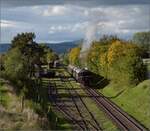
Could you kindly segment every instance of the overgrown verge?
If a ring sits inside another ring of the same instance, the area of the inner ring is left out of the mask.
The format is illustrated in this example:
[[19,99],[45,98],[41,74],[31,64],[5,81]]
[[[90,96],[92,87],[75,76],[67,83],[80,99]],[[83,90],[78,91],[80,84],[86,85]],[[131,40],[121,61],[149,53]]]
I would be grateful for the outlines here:
[[13,88],[9,82],[1,79],[0,82],[0,117],[0,129],[9,129],[13,130],[28,129],[43,129],[40,119],[39,115],[36,113],[35,113],[33,109],[29,107],[27,103],[25,102],[24,110],[21,109],[22,103],[20,97],[18,97],[15,93]]
[[[29,89],[31,90],[29,92],[25,92],[25,94],[16,95],[15,88],[10,83],[10,82],[3,79],[1,79],[0,84],[0,117],[2,118],[0,121],[0,129],[35,129],[54,130],[58,129],[65,130],[69,128],[71,131],[71,127],[69,126],[67,121],[58,113],[53,110],[48,98],[48,88],[47,83],[44,84],[47,84],[43,86],[42,80],[40,81],[34,80],[32,81],[32,85]],[[7,120],[9,120],[8,122],[7,124]]]

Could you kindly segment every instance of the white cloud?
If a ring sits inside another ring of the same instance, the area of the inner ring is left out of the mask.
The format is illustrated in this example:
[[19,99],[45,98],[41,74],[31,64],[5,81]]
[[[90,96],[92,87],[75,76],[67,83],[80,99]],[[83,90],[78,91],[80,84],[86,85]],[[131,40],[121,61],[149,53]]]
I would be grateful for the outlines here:
[[51,34],[55,34],[55,31],[51,30],[47,33]]
[[66,3],[61,5],[49,5],[37,6],[10,8],[7,10],[2,10],[2,17],[1,26],[3,29],[1,34],[4,34],[2,39],[10,39],[7,34],[11,31],[13,32],[17,31],[18,32],[33,31],[37,34],[38,32],[38,37],[44,40],[55,39],[57,40],[62,39],[68,39],[72,38],[77,39],[83,37],[91,24],[95,24],[97,25],[95,30],[99,33],[99,38],[101,34],[113,34],[117,33],[118,34],[127,35],[138,31],[142,31],[150,29],[149,5],[118,5],[114,6],[108,5],[107,6],[101,5],[89,7],[85,6],[81,6],[74,4],[70,4]]
[[18,29],[30,29],[32,26],[32,24],[20,21],[16,21],[6,20],[0,20],[0,27],[5,28],[13,28],[13,30]]
[[14,27],[18,26],[16,24],[16,22],[5,20],[0,20],[0,26],[3,28]]
[[79,31],[84,31],[84,28],[85,30],[88,25],[88,22],[87,21],[82,23],[77,23],[73,26],[71,30],[72,32]]
[[68,9],[64,6],[48,6],[48,8],[43,11],[43,16],[55,16],[64,15],[67,11],[68,13]]
[[88,24],[87,20],[86,22],[72,24],[68,24],[58,25],[54,25],[50,26],[49,31],[50,34],[53,34],[59,32],[65,32],[63,31],[68,32],[78,32],[76,33],[80,32],[84,32],[88,25]]
[[52,25],[49,29],[50,33],[51,31],[54,32],[58,32],[67,31],[71,30],[72,26],[73,25],[68,24],[66,25]]

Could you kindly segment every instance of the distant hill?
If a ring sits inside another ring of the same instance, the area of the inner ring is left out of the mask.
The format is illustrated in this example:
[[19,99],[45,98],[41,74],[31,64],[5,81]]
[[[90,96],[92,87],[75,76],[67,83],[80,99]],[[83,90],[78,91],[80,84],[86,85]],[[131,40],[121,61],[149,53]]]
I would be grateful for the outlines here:
[[77,41],[71,41],[73,42],[68,42],[54,43],[56,44],[51,43],[47,43],[45,44],[49,46],[47,47],[50,47],[52,49],[54,49],[52,50],[59,54],[67,52],[68,50],[78,45],[80,43]]
[[10,44],[3,43],[5,44],[0,43],[0,53],[4,53],[5,52],[10,48]]
[[[78,45],[81,41],[82,40],[79,40],[75,41],[67,42],[53,43],[46,43],[46,45],[54,51],[59,54],[64,53],[70,49]],[[5,44],[1,43],[0,44],[0,53],[4,53],[5,52],[9,49],[11,44],[3,43]]]

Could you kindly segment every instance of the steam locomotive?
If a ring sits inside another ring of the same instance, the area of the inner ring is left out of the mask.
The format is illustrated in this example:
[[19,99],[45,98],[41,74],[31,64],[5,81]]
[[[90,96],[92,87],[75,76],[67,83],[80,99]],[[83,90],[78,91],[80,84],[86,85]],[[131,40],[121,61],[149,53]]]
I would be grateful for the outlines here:
[[77,81],[85,86],[89,86],[92,87],[96,85],[98,81],[102,79],[103,77],[100,76],[92,72],[87,69],[79,68],[72,65],[69,65],[67,68],[68,72],[73,76],[71,77],[74,77],[76,81]]

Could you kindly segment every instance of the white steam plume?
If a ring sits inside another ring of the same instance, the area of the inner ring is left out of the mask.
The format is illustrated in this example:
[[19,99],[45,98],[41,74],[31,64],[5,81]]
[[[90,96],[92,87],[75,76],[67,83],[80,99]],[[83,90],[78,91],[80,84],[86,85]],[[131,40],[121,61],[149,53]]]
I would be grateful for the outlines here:
[[104,25],[99,23],[103,22],[107,20],[103,18],[106,18],[106,15],[104,14],[105,13],[99,10],[95,11],[96,10],[92,11],[91,11],[87,14],[89,18],[89,21],[86,27],[85,32],[85,36],[82,47],[81,52],[81,56],[82,54],[82,53],[87,51],[90,47],[93,41],[97,39],[97,34],[98,30],[100,30],[103,26]]
[[96,39],[97,28],[97,24],[99,23],[93,22],[89,22],[86,30],[85,35],[84,42],[83,43],[81,52],[83,52],[89,49],[92,42],[93,41]]

